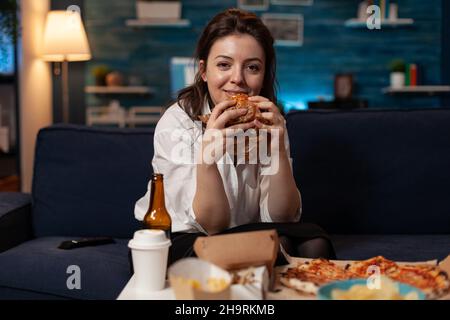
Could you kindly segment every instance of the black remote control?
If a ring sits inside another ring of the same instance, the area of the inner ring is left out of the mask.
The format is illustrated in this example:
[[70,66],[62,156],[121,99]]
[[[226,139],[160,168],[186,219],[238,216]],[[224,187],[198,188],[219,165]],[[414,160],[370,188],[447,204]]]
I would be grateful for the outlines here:
[[114,239],[110,237],[95,237],[91,238],[85,238],[74,240],[70,240],[64,241],[57,247],[60,249],[68,250],[78,248],[89,246],[94,246],[115,243]]

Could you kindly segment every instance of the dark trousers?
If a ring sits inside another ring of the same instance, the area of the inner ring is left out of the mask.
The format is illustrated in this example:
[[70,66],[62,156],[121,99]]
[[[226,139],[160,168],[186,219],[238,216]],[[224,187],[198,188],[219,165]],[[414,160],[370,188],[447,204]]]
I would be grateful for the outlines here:
[[[225,234],[263,230],[276,229],[282,245],[289,255],[310,258],[314,258],[337,259],[330,239],[327,233],[322,228],[315,224],[305,223],[252,223],[238,226],[225,230],[218,234]],[[168,266],[183,258],[190,257],[196,257],[193,247],[194,242],[198,237],[205,236],[203,233],[190,233],[178,232],[171,235],[172,244],[169,251]],[[275,265],[283,265],[287,263],[280,251]],[[130,257],[131,273],[132,271],[131,251]]]

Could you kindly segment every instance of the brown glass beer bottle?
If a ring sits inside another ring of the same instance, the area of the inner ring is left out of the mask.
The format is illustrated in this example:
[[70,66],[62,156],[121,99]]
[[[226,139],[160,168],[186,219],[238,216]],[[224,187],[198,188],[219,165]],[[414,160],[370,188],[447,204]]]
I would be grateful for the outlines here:
[[163,179],[163,174],[153,173],[151,181],[151,191],[148,211],[144,217],[143,222],[145,229],[159,229],[165,231],[168,238],[170,239],[171,225],[171,218],[165,206],[165,201]]

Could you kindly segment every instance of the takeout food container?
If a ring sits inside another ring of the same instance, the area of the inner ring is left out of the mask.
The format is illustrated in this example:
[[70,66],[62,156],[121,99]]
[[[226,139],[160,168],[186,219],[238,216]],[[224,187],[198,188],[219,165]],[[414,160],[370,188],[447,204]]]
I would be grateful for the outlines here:
[[231,287],[232,297],[233,300],[266,300],[266,294],[269,289],[269,283],[270,283],[268,270],[266,266],[255,267],[251,267],[239,270],[233,272],[233,275],[235,278],[236,274],[240,277],[247,278],[246,280],[242,281],[234,281]]
[[181,300],[229,300],[231,296],[231,292],[230,287],[232,279],[230,273],[209,262],[196,258],[186,258],[180,260],[172,265],[168,270],[168,275],[170,283],[175,295],[176,299]]
[[233,299],[253,300],[258,299],[265,299],[266,293],[273,286],[275,278],[274,267],[279,248],[279,239],[276,230],[265,230],[261,231],[246,232],[197,238],[194,244],[194,250],[197,256],[201,259],[212,263],[222,268],[235,274],[243,274],[251,272],[254,281],[249,283],[232,285]]
[[274,265],[276,260],[279,247],[279,240],[276,230],[266,230],[262,231],[257,231],[237,233],[197,238],[194,244],[194,250],[197,256],[202,259],[210,262],[226,270],[236,270],[249,267],[266,266],[270,276],[273,274]]

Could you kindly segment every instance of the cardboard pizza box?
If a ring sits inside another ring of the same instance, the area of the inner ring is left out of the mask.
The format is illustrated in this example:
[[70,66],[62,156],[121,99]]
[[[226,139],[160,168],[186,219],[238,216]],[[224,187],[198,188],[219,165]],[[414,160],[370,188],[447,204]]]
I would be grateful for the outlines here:
[[[285,255],[286,259],[289,263],[288,265],[277,267],[275,270],[275,280],[274,290],[268,292],[267,299],[276,300],[316,300],[316,296],[314,295],[303,294],[292,289],[286,287],[280,284],[279,279],[279,275],[290,267],[297,265],[297,263],[301,263],[312,260],[308,258],[292,257],[287,254],[281,247],[282,253]],[[415,262],[399,261],[395,261],[396,263],[401,264],[407,264],[411,265],[416,264],[424,264],[437,265],[450,276],[450,254],[446,258],[439,262],[437,259],[433,260]],[[354,262],[354,260],[329,260],[338,265],[343,266],[347,265],[349,263]],[[438,299],[440,300],[450,300],[450,292],[443,296]]]
[[279,248],[279,239],[276,230],[266,230],[262,231],[257,231],[237,233],[204,237],[197,238],[194,244],[194,250],[197,256],[202,259],[211,262],[218,266],[227,270],[235,270],[250,267],[266,266],[270,276],[272,275]]
[[[440,268],[444,271],[450,276],[450,255],[449,255],[438,264]],[[440,300],[450,300],[450,292],[444,296],[439,299]]]

